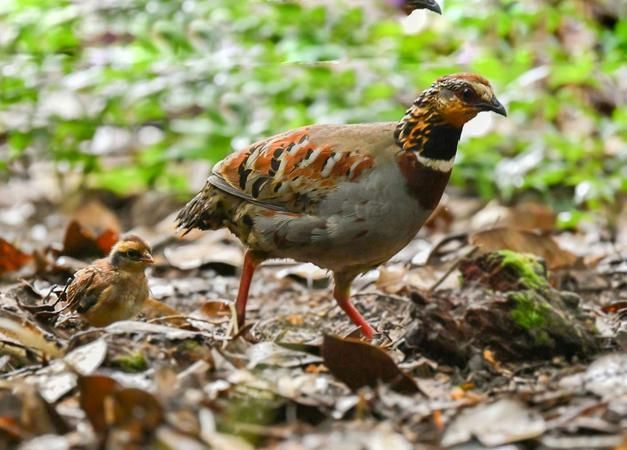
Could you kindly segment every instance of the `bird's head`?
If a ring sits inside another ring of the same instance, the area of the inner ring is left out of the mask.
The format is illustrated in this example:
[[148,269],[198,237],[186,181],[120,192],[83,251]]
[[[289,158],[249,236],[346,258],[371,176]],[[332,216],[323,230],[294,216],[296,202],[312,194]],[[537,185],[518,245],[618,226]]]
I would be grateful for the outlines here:
[[[506,110],[496,97],[490,84],[486,79],[476,74],[461,73],[442,77],[436,80],[429,89],[422,92],[400,121],[395,132],[395,139],[401,149],[414,152],[422,157],[424,163],[443,171],[450,171],[464,124],[483,111],[492,111],[506,117]],[[435,160],[439,163],[430,163]]]
[[413,10],[420,9],[426,9],[434,12],[438,14],[442,14],[441,8],[438,3],[434,0],[403,0],[402,8],[408,16]]
[[478,75],[469,73],[461,73],[442,77],[433,83],[432,87],[423,93],[424,99],[432,108],[432,113],[438,117],[442,122],[455,127],[461,127],[480,112],[485,111],[492,111],[503,116],[507,115],[505,108],[496,97],[488,80]]
[[137,272],[143,271],[146,267],[154,262],[152,255],[150,246],[142,239],[135,235],[127,235],[115,244],[110,253],[109,258],[112,265],[126,271]]

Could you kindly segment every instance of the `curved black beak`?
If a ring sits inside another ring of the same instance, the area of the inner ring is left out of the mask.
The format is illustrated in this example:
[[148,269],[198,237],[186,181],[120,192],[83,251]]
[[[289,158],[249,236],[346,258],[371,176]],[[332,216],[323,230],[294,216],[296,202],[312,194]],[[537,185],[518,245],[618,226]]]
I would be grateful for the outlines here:
[[434,0],[407,0],[404,8],[408,16],[413,10],[418,9],[426,9],[434,12],[438,14],[442,14],[441,8],[438,3]]
[[492,111],[498,114],[506,117],[507,116],[507,112],[505,108],[499,101],[496,97],[493,97],[491,101],[488,103],[482,103],[479,105],[482,111]]

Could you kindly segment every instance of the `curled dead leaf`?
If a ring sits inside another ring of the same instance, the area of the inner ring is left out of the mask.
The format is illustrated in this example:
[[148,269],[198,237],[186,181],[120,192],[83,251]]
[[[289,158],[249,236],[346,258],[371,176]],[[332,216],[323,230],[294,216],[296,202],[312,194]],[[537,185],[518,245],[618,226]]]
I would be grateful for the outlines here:
[[506,249],[522,253],[527,253],[542,257],[546,262],[547,266],[550,270],[569,268],[574,266],[578,262],[578,257],[570,252],[561,248],[551,236],[536,233],[529,231],[519,230],[511,228],[493,228],[471,234],[469,238],[470,243],[478,247],[485,252],[496,251]]
[[0,336],[4,336],[6,340],[14,342],[21,347],[33,349],[54,358],[62,354],[60,345],[52,335],[46,332],[35,324],[16,314],[6,311],[2,311],[0,317]]
[[121,225],[119,220],[115,213],[98,199],[92,199],[82,203],[73,213],[71,219],[79,223],[84,227],[88,228],[98,234],[110,230],[118,234],[121,230]]
[[97,235],[76,221],[71,221],[67,227],[64,238],[62,254],[79,258],[83,257],[104,256],[108,254],[119,237],[118,231],[108,229]]
[[100,433],[111,427],[117,427],[122,428],[132,433],[141,433],[152,430],[163,420],[163,411],[159,402],[152,394],[137,388],[124,388],[116,381],[109,377],[101,375],[80,376],[78,381],[79,393],[79,403],[95,431]]
[[7,241],[1,238],[0,239],[0,274],[19,270],[32,259],[32,255],[23,252]]
[[515,399],[504,398],[490,404],[482,404],[462,411],[447,429],[442,439],[441,444],[446,447],[464,443],[475,437],[484,445],[492,447],[533,438],[542,434],[546,429],[546,424],[541,414],[534,410],[529,409],[526,405]]
[[209,265],[217,269],[224,269],[221,271],[230,272],[235,268],[240,267],[243,261],[243,253],[240,247],[222,239],[222,234],[209,233],[201,238],[186,245],[177,245],[169,246],[164,249],[164,256],[170,265],[180,270],[190,270]]
[[455,215],[446,203],[447,202],[440,202],[434,211],[429,217],[425,223],[424,228],[428,229],[432,233],[438,231],[445,232],[449,231],[455,219]]
[[197,312],[201,317],[210,319],[223,318],[227,318],[231,316],[231,303],[227,301],[219,299],[214,300],[210,300],[203,303],[200,307]]
[[618,301],[602,307],[602,311],[607,314],[621,314],[624,312],[623,311],[627,310],[627,301]]
[[107,419],[105,413],[105,399],[115,392],[115,390],[119,388],[119,384],[112,378],[101,375],[92,375],[88,376],[83,376],[78,379],[79,395],[79,402],[89,421],[96,432],[103,432],[107,427]]
[[35,386],[24,384],[16,388],[16,393],[20,396],[22,405],[21,418],[22,426],[31,433],[38,434],[45,434],[49,433],[64,434],[70,430],[69,426],[52,405],[44,399]]
[[111,419],[114,426],[120,426],[127,429],[148,431],[157,427],[163,418],[163,411],[159,402],[153,395],[143,390],[135,388],[125,388],[112,393],[112,415]]
[[551,208],[541,203],[530,201],[526,201],[515,205],[511,207],[504,206],[495,201],[491,201],[482,209],[474,214],[471,221],[471,229],[478,230],[497,225],[500,227],[511,228],[522,230],[530,230],[553,231],[556,227],[556,220],[557,216]]
[[342,381],[352,389],[356,390],[365,386],[375,387],[379,383],[389,384],[392,389],[398,392],[406,394],[415,394],[420,390],[412,378],[400,370],[396,364],[388,354],[378,347],[356,339],[329,335],[325,335],[323,341],[321,352],[325,364],[333,375]]

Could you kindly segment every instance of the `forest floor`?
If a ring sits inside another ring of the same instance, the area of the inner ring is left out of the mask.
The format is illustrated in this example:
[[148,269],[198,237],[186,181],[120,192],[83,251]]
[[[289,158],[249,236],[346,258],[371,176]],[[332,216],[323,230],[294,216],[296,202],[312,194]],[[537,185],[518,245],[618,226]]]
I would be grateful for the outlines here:
[[[243,249],[228,232],[192,233],[181,240],[174,234],[173,217],[181,202],[155,193],[121,198],[95,191],[71,197],[59,194],[54,177],[13,179],[0,190],[0,449],[139,448],[178,449],[439,449],[627,449],[627,208],[609,226],[600,221],[575,231],[555,232],[555,214],[538,203],[522,203],[509,207],[465,197],[452,190],[435,216],[410,245],[385,265],[360,277],[354,284],[354,302],[379,333],[371,345],[359,341],[359,333],[332,300],[327,273],[313,266],[283,261],[268,262],[254,278],[245,329],[235,331],[232,302],[237,290]],[[117,322],[105,328],[91,328],[69,311],[36,314],[55,297],[45,297],[54,285],[62,287],[73,272],[109,249],[112,236],[130,230],[151,242],[157,263],[147,272],[153,301],[136,320]]]

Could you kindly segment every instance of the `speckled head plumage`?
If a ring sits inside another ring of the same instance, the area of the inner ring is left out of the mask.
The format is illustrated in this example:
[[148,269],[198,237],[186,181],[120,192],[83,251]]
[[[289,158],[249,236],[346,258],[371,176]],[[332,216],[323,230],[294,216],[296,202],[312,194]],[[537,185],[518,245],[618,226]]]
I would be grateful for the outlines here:
[[151,248],[148,243],[138,236],[130,234],[122,237],[113,247],[109,255],[109,259],[112,265],[120,268],[124,270],[135,271],[143,270],[148,265],[153,263],[152,253]]
[[479,75],[470,73],[461,73],[438,78],[431,87],[436,93],[431,99],[431,103],[439,113],[443,122],[456,127],[461,127],[480,112],[485,111],[491,111],[506,117],[506,111],[503,105],[498,101],[488,80]]
[[397,143],[403,150],[415,152],[419,155],[432,161],[446,161],[440,165],[442,169],[450,170],[462,129],[464,124],[476,116],[479,112],[490,111],[505,116],[506,111],[503,105],[498,101],[488,80],[479,75],[471,73],[459,73],[439,78],[427,89],[421,93],[400,122],[395,132],[395,136]]

